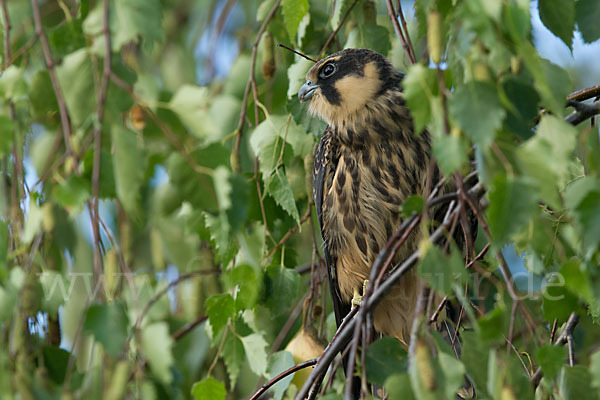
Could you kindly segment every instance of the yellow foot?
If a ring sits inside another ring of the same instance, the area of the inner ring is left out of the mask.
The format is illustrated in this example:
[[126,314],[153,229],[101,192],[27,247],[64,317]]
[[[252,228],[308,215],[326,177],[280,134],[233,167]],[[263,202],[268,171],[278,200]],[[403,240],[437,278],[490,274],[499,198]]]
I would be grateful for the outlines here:
[[354,288],[353,297],[351,301],[351,307],[354,308],[361,305],[362,303],[362,297],[366,291],[367,285],[368,287],[369,280],[364,280],[363,285],[362,295],[359,292],[357,288]]

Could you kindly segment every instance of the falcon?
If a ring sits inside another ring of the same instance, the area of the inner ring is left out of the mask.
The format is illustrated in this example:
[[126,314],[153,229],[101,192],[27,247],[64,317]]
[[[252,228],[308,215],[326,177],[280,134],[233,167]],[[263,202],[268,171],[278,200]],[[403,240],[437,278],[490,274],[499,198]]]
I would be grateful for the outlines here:
[[[387,58],[368,49],[345,49],[317,62],[306,75],[306,81],[298,93],[299,101],[308,103],[310,113],[318,116],[328,124],[316,150],[313,174],[313,195],[324,243],[324,252],[337,326],[351,309],[353,298],[359,297],[377,254],[401,223],[400,208],[407,197],[416,194],[425,196],[439,178],[439,171],[431,157],[431,140],[427,132],[417,135],[402,92],[402,74],[396,71]],[[408,346],[419,286],[416,273],[413,268],[395,286],[377,306],[373,313],[374,328],[381,334],[397,338],[403,345]],[[417,249],[418,236],[414,232],[397,253],[394,263],[401,262]]]

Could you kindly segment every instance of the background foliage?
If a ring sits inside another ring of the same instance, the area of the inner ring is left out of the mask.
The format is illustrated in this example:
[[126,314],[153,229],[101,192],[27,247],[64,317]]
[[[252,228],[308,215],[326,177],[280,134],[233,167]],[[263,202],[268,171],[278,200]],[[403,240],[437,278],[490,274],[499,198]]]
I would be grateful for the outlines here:
[[[419,267],[422,272],[443,274],[446,284],[433,287],[462,300],[464,307],[463,358],[459,362],[433,332],[423,334],[415,364],[395,342],[385,338],[367,348],[367,378],[387,388],[392,398],[452,398],[466,371],[481,398],[534,398],[531,378],[539,366],[544,375],[535,398],[597,398],[600,391],[599,319],[600,315],[600,153],[598,131],[588,121],[574,128],[563,120],[567,95],[589,83],[575,68],[565,69],[541,57],[533,43],[531,13],[572,50],[575,38],[588,44],[600,39],[600,4],[595,0],[539,0],[538,9],[525,0],[420,0],[404,8],[415,53],[406,52],[388,15],[388,1],[344,0],[187,1],[183,0],[3,0],[0,140],[3,177],[0,186],[0,398],[164,398],[229,399],[249,397],[261,383],[301,361],[317,356],[335,332],[310,197],[312,150],[325,124],[309,117],[295,96],[312,62],[273,46],[280,41],[315,57],[346,47],[366,47],[387,55],[406,75],[404,92],[418,131],[427,128],[434,138],[434,154],[446,175],[468,172],[469,160],[474,158],[490,204],[484,215],[490,235],[480,231],[474,254],[446,256],[431,245]],[[271,389],[275,398],[292,398],[302,381],[285,379]],[[323,398],[339,399],[344,379],[339,371]],[[574,312],[580,319],[574,332],[560,329]],[[566,347],[551,345],[561,332],[573,333]],[[522,260],[500,250],[512,242]],[[515,278],[502,274],[503,253]],[[462,266],[484,250],[467,274]],[[566,365],[567,352],[574,356],[575,366]],[[456,287],[455,274],[468,286]]]

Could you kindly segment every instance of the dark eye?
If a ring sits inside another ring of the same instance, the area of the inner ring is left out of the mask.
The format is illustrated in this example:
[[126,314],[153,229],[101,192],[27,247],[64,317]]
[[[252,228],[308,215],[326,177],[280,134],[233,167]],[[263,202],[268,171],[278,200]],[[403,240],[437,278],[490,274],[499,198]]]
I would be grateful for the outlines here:
[[320,76],[322,78],[327,78],[334,74],[336,70],[336,68],[334,64],[330,63],[328,64],[327,64],[321,69]]

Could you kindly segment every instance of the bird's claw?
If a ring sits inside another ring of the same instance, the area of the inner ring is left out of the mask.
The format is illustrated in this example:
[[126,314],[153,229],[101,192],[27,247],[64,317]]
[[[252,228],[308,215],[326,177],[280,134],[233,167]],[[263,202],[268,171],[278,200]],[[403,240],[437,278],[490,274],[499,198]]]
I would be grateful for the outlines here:
[[354,308],[362,305],[362,298],[364,294],[366,291],[369,281],[370,280],[364,280],[363,285],[362,296],[359,292],[357,288],[354,288],[353,299],[352,297],[351,303],[351,307]]

